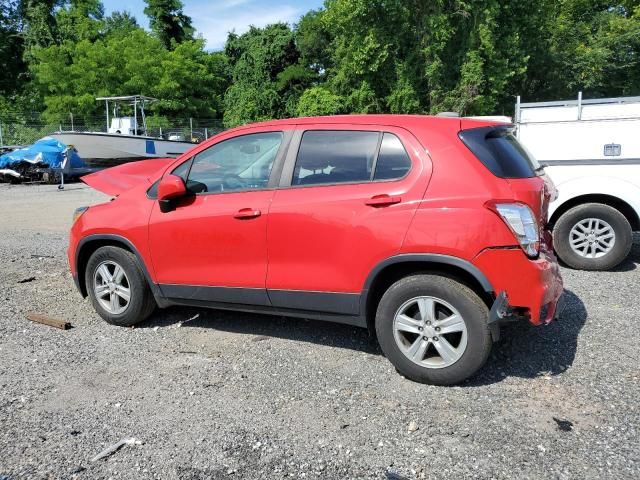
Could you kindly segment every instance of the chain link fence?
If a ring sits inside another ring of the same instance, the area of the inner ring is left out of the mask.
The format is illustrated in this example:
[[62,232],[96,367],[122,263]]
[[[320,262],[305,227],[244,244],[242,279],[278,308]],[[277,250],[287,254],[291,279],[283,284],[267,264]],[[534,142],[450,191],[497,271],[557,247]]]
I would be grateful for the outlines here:
[[[39,113],[2,113],[0,117],[0,150],[9,150],[16,147],[30,145],[42,138],[55,132],[108,132],[105,117],[86,117],[78,118],[71,115],[62,122],[45,122]],[[138,118],[138,134],[152,137],[188,141],[201,141],[224,130],[222,120],[217,119],[188,118],[147,116],[146,120],[147,128],[144,129],[142,119]]]

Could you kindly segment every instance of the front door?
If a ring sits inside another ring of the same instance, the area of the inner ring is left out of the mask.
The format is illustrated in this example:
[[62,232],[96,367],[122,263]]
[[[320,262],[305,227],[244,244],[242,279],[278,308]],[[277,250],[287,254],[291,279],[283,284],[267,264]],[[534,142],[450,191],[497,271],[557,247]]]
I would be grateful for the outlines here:
[[166,297],[211,302],[269,305],[265,284],[267,264],[266,235],[268,213],[274,192],[272,187],[274,167],[283,150],[285,133],[281,131],[263,131],[224,139],[201,151],[171,172],[183,178],[191,195],[179,201],[174,210],[167,213],[160,212],[159,204],[154,206],[149,223],[149,238],[150,252],[157,281]]

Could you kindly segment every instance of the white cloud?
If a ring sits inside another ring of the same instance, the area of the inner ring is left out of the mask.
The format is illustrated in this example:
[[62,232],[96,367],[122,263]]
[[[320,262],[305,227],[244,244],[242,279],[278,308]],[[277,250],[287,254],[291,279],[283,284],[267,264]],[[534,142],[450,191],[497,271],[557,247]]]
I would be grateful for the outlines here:
[[185,12],[192,17],[194,27],[207,41],[207,48],[213,50],[222,49],[229,32],[234,31],[238,34],[246,33],[251,25],[261,27],[278,22],[295,23],[306,10],[288,5],[269,6],[252,4],[251,0],[229,0],[213,7],[201,6],[197,12],[189,12],[185,7]]

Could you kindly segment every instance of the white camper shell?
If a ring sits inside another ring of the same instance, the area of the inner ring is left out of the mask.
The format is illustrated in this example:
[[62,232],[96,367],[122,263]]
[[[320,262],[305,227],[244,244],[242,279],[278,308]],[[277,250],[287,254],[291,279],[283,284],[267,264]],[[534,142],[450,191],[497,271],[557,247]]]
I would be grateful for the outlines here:
[[581,94],[577,100],[569,101],[530,103],[517,103],[515,119],[518,139],[544,167],[558,188],[559,198],[550,206],[550,222],[554,229],[554,245],[559,257],[571,267],[590,270],[608,270],[621,263],[629,254],[632,243],[632,230],[640,231],[640,97],[583,100]]

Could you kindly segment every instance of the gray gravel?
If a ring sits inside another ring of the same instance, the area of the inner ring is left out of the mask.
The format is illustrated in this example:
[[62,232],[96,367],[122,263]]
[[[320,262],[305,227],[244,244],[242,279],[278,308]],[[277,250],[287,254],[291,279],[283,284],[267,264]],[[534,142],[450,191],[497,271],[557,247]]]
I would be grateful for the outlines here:
[[[614,272],[591,273],[562,270],[570,300],[562,320],[542,329],[517,324],[506,330],[482,373],[461,387],[448,388],[419,385],[399,377],[364,330],[319,322],[185,308],[160,311],[138,329],[107,326],[75,290],[65,259],[69,218],[74,206],[101,201],[104,197],[76,184],[59,193],[52,187],[0,186],[3,219],[0,224],[0,478],[161,479],[402,478],[640,478],[638,315],[640,239],[636,240],[630,260]],[[26,312],[47,313],[70,322],[76,327],[66,332],[26,321]],[[125,445],[113,455],[93,463],[89,460],[108,446],[130,436],[142,441],[142,445]],[[35,281],[17,283],[33,275]]]

